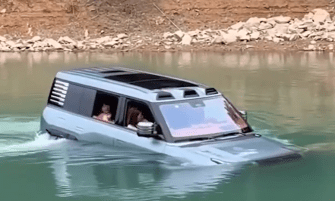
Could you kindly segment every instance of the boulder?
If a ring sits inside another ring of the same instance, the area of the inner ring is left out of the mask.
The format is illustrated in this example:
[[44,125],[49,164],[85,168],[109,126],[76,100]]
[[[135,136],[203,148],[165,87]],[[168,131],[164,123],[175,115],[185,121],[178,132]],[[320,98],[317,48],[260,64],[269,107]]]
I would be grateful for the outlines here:
[[113,39],[109,36],[104,36],[106,37],[99,38],[95,40],[98,44],[102,44],[110,41]]
[[0,12],[2,14],[6,13],[6,9],[2,9]]
[[[192,37],[193,37],[199,34],[200,32],[201,31],[197,29],[194,31],[190,31],[186,33],[188,34]],[[172,34],[172,36],[173,36],[173,35]]]
[[5,37],[1,36],[0,37],[0,42],[6,42],[7,39]]
[[273,18],[274,19],[276,23],[281,24],[287,23],[290,22],[291,18],[291,17],[278,16]]
[[329,32],[335,31],[335,25],[333,24],[327,24],[326,26],[326,30]]
[[223,38],[223,40],[225,44],[229,44],[237,41],[237,37],[238,33],[236,30],[229,30],[227,34],[223,32],[221,32],[221,34]]
[[192,39],[192,38],[189,34],[185,34],[182,39],[181,44],[184,45],[191,45]]
[[250,31],[246,29],[241,29],[241,30],[237,32],[237,37],[240,39],[238,40],[244,41],[242,40],[249,41],[250,39],[250,34],[249,36]]
[[111,47],[116,45],[119,43],[115,40],[112,40],[112,41],[104,43],[103,45],[107,47]]
[[334,45],[333,44],[329,44],[328,47],[329,50],[333,50],[334,49]]
[[306,51],[315,51],[316,49],[317,48],[313,45],[309,45],[309,46],[303,49]]
[[225,43],[222,34],[221,36],[217,36],[212,40],[211,44],[220,44]]
[[44,40],[44,43],[47,43],[47,45],[55,49],[63,49],[63,46],[55,40],[50,38],[48,38]]
[[9,48],[14,48],[16,44],[16,43],[10,40],[7,40],[6,43]]
[[273,28],[273,25],[269,23],[261,22],[258,28],[258,30],[264,30]]
[[174,34],[169,32],[165,32],[163,35],[164,40],[165,39],[171,38],[175,35]]
[[250,39],[251,41],[260,39],[260,32],[257,31],[250,34]]
[[308,37],[311,33],[311,31],[306,31],[302,33],[301,36],[306,37]]
[[278,43],[284,41],[284,39],[276,37],[273,37],[272,41],[276,43]]
[[273,27],[277,24],[275,20],[272,18],[268,18],[266,21],[266,23],[273,25],[271,26]]
[[289,24],[276,24],[276,26],[274,28],[276,33],[284,34],[287,33]]
[[242,29],[245,24],[245,22],[239,22],[229,27],[232,29],[237,30],[238,30]]
[[312,18],[314,22],[317,22],[322,24],[327,21],[331,21],[330,16],[330,15],[326,10],[320,9],[314,9],[312,12],[314,13],[313,18]]
[[289,41],[294,41],[300,38],[301,37],[297,34],[292,34],[289,39]]
[[250,18],[245,22],[244,27],[249,29],[253,27],[258,27],[262,21],[266,21],[267,20],[263,18],[253,17],[251,18]]
[[181,41],[185,33],[179,30],[175,32],[174,35],[178,40],[179,41]]
[[119,35],[118,33],[117,38],[122,39],[129,37],[125,34],[123,33],[120,34]]
[[58,40],[59,43],[64,44],[70,44],[75,45],[76,43],[74,40],[67,36],[63,37],[60,37]]
[[42,41],[42,38],[39,36],[35,36],[29,41],[33,42],[33,43],[38,41]]
[[314,15],[313,13],[309,12],[308,14],[304,15],[303,21],[304,19],[304,21],[308,20],[313,19]]

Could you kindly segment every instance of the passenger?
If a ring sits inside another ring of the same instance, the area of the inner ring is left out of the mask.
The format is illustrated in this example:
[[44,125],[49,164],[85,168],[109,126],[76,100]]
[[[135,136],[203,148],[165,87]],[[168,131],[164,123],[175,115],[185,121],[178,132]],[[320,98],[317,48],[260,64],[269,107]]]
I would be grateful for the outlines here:
[[96,119],[107,122],[113,122],[111,121],[112,115],[110,111],[110,106],[105,104],[103,104],[101,111],[101,113],[97,116],[92,116]]
[[127,128],[134,129],[132,130],[137,130],[137,124],[140,122],[148,122],[148,120],[144,118],[144,117],[141,111],[134,107],[133,107],[128,110],[127,124]]

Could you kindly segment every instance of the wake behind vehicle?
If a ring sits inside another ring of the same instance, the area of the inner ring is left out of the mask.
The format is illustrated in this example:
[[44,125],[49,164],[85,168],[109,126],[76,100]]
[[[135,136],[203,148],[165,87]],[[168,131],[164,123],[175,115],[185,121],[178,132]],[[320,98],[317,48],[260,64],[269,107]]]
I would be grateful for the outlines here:
[[94,142],[100,142],[124,147],[145,149],[175,157],[196,165],[211,165],[227,163],[255,162],[264,163],[300,157],[299,151],[295,148],[254,133],[247,121],[246,114],[237,110],[221,93],[214,89],[198,83],[161,75],[124,68],[115,68],[84,68],[58,72],[53,82],[48,100],[41,119],[41,131],[57,137]]

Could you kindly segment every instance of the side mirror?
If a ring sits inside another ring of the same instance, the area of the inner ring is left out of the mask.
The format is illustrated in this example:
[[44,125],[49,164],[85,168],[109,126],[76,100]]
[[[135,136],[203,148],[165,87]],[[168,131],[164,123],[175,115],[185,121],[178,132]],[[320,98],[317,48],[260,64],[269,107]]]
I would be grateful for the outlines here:
[[137,125],[137,135],[143,137],[157,137],[156,126],[154,123],[150,122],[139,122]]
[[247,121],[247,111],[239,111],[239,112],[241,115],[243,119]]

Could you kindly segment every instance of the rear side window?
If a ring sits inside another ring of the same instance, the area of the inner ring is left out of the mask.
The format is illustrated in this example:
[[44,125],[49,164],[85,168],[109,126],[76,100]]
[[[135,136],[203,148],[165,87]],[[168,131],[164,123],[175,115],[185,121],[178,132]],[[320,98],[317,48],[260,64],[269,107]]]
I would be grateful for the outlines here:
[[48,103],[59,107],[63,107],[65,103],[65,101],[67,94],[69,86],[69,83],[67,82],[61,81],[57,79],[55,79],[52,86],[49,97],[48,102]]
[[94,104],[93,113],[92,117],[98,120],[110,123],[114,123],[115,121],[116,114],[119,98],[118,96],[103,92],[99,91],[98,91],[96,95],[96,96]]
[[96,90],[86,88],[78,85],[55,79],[50,93],[48,103],[62,108],[68,111],[86,116],[91,116],[93,109],[93,105],[96,93]]

